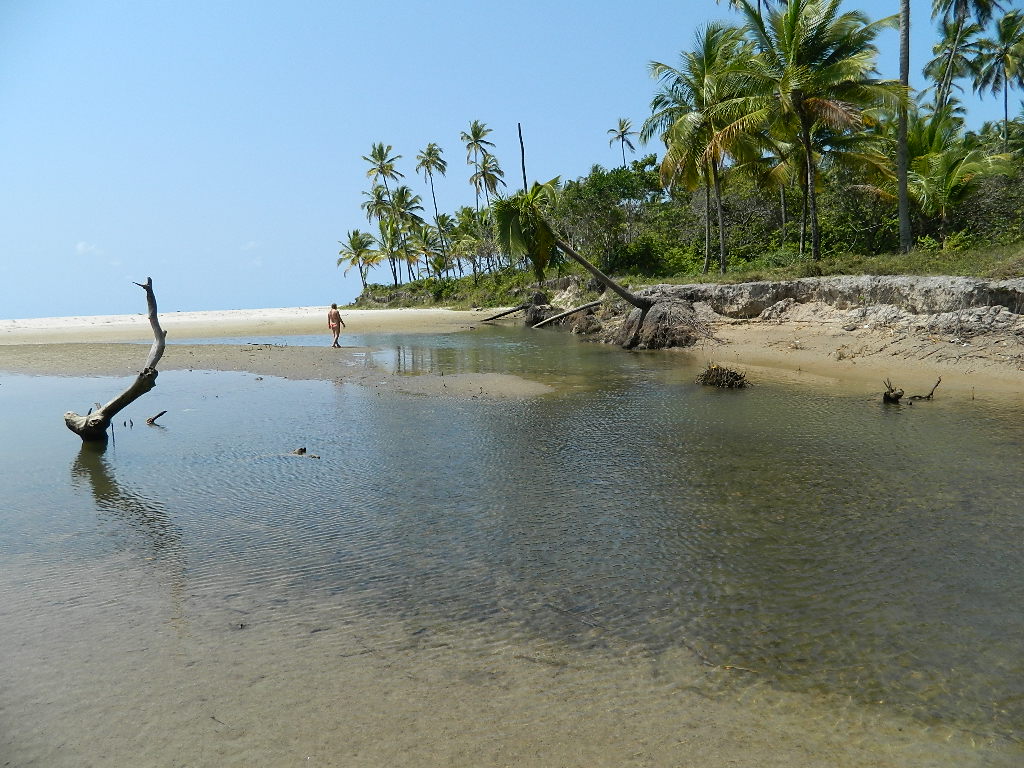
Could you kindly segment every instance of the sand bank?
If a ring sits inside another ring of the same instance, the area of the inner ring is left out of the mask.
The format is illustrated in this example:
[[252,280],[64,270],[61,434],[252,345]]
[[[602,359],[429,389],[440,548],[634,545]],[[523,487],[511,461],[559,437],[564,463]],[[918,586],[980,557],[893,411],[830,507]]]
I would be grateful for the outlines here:
[[[718,316],[714,321],[715,341],[698,348],[646,354],[679,354],[743,369],[756,383],[759,368],[798,372],[805,377],[818,377],[857,391],[881,391],[881,380],[888,378],[911,394],[926,393],[941,375],[940,393],[988,394],[1024,400],[1024,340],[1014,334],[994,333],[964,338],[931,334],[907,334],[868,324],[851,328],[849,319],[827,306],[807,304],[783,320],[735,320]],[[328,379],[414,394],[496,397],[527,397],[551,391],[550,386],[511,375],[481,374],[397,376],[371,364],[373,349],[362,347],[329,348],[324,307],[177,313],[160,317],[170,341],[179,338],[324,334],[324,347],[277,346],[262,344],[169,344],[160,366],[161,370],[228,370],[297,379]],[[39,375],[103,376],[133,376],[145,358],[145,350],[123,342],[151,343],[152,332],[144,315],[0,320],[0,370]],[[474,312],[433,309],[386,309],[382,310],[345,310],[346,333],[445,333],[471,330],[485,317],[498,311]],[[498,323],[521,326],[522,320],[513,316]]]
[[[307,307],[160,313],[161,326],[168,332],[168,340],[243,335],[257,336],[322,333],[329,339],[326,323],[326,307]],[[142,313],[131,315],[109,315],[0,320],[0,345],[30,343],[152,341],[152,332],[146,316]],[[482,312],[456,311],[442,309],[383,309],[379,310],[341,310],[349,333],[409,332],[442,333],[463,330],[488,315]]]
[[[399,375],[373,363],[373,348],[354,346],[331,349],[324,310],[320,308],[292,308],[284,309],[183,313],[160,317],[169,339],[243,335],[258,337],[323,333],[324,345],[319,347],[260,344],[168,344],[159,366],[161,371],[178,370],[243,371],[282,378],[335,380],[385,391],[421,395],[503,399],[531,397],[552,391],[550,386],[517,376],[499,373],[479,373]],[[147,319],[140,316],[104,316],[0,321],[0,371],[38,375],[133,377],[144,362],[153,334]],[[448,333],[471,329],[486,314],[436,309],[344,310],[345,333]]]

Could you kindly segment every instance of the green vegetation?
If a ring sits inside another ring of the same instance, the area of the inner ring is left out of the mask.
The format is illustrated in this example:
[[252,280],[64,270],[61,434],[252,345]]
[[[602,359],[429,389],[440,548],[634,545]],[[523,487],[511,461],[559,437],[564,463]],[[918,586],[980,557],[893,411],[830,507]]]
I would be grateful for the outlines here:
[[[795,0],[769,3],[729,0],[743,24],[714,23],[696,32],[692,50],[682,51],[676,64],[652,62],[653,92],[650,114],[637,132],[627,117],[605,133],[621,149],[622,165],[611,170],[595,165],[587,176],[562,183],[557,179],[510,196],[486,124],[475,119],[461,135],[474,202],[449,214],[439,210],[433,181],[450,170],[440,145],[432,142],[416,156],[416,169],[428,184],[434,216],[424,219],[422,197],[401,182],[400,156],[384,143],[374,144],[366,159],[371,186],[362,207],[379,235],[351,229],[341,243],[339,265],[358,270],[365,287],[360,304],[475,306],[519,303],[532,279],[578,272],[618,289],[605,275],[615,275],[630,285],[707,280],[714,261],[717,281],[772,280],[827,274],[945,274],[1008,277],[1024,274],[1024,103],[1019,117],[1010,119],[1010,93],[1024,88],[1024,13],[986,0],[936,0],[933,6],[939,37],[925,72],[930,87],[918,93],[875,71],[877,32],[896,25],[896,16],[872,22],[858,11],[840,12],[839,0]],[[963,83],[1002,99],[1004,119],[968,133],[957,93]],[[384,262],[390,266],[392,286],[365,285],[369,269]],[[660,145],[663,151],[626,162],[634,140]],[[901,39],[909,25],[909,3],[900,3]]]

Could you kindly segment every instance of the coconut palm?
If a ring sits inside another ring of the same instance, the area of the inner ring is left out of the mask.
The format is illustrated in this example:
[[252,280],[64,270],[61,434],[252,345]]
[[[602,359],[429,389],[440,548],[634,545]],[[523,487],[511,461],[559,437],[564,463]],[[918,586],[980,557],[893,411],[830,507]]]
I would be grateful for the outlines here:
[[[483,123],[474,119],[469,126],[469,130],[460,133],[460,138],[466,146],[467,154],[467,163],[474,167],[474,174],[479,172],[479,156],[487,153],[494,144],[485,138],[493,131]],[[474,182],[477,196],[475,208],[479,209],[479,199],[480,189]]]
[[490,198],[492,194],[496,195],[498,191],[498,185],[505,186],[504,173],[500,166],[496,157],[488,152],[483,152],[477,167],[477,172],[472,175],[470,179],[479,197],[480,190],[484,193],[487,206],[490,207]]
[[[906,105],[901,105],[898,110],[898,116],[896,158],[896,168],[898,191],[898,218],[900,249],[903,253],[909,252],[913,243],[910,214],[908,186],[908,158],[907,137],[908,117]],[[899,11],[899,77],[901,86],[909,92],[910,44],[910,0],[900,0]]]
[[559,250],[577,262],[608,288],[633,305],[645,312],[654,303],[647,298],[636,296],[609,277],[577,252],[556,234],[550,223],[549,216],[554,205],[559,179],[555,178],[544,184],[534,183],[530,190],[496,200],[493,206],[499,245],[512,256],[523,256],[528,258],[539,280],[543,279],[545,269]]
[[[643,126],[641,137],[646,138],[660,131],[666,150],[661,166],[662,183],[667,188],[682,186],[691,189],[704,182],[706,203],[713,188],[718,223],[720,272],[725,272],[727,263],[722,195],[722,170],[732,150],[738,153],[746,137],[742,132],[734,134],[731,141],[720,139],[720,131],[726,124],[716,116],[720,106],[736,96],[738,64],[744,44],[742,29],[714,22],[697,31],[694,51],[682,53],[680,67],[672,67],[660,62],[651,62],[650,73],[659,79],[661,86],[652,103],[652,115]],[[706,212],[705,230],[706,236],[705,272],[709,261],[710,220]]]
[[445,176],[447,168],[447,163],[443,157],[443,151],[436,143],[430,142],[423,151],[417,155],[416,171],[421,172],[429,182],[435,216],[434,220],[441,238],[440,245],[442,253],[446,253],[446,245],[443,233],[438,222],[439,215],[434,184],[434,173]]
[[635,147],[630,138],[639,134],[632,130],[632,122],[627,118],[619,118],[617,127],[613,128],[607,130],[607,134],[610,135],[609,146],[613,145],[615,142],[619,142],[621,147],[623,168],[626,168],[625,151],[626,146],[631,152],[635,152]]
[[373,248],[376,242],[373,236],[356,228],[347,232],[345,241],[339,241],[342,247],[339,251],[340,256],[337,261],[337,265],[348,264],[343,274],[347,274],[353,267],[357,268],[361,281],[363,290],[366,290],[366,280],[369,268],[374,265],[375,259],[378,263],[381,257]]
[[[367,221],[375,220],[380,224],[391,217],[393,206],[392,196],[383,185],[375,184],[370,191],[362,193],[366,199],[360,204],[366,213]],[[396,261],[393,256],[389,254],[388,258],[395,287],[399,284],[399,273]]]
[[412,267],[415,262],[410,260],[408,247],[408,235],[414,227],[422,225],[423,220],[419,213],[422,209],[422,198],[413,192],[411,188],[406,185],[397,186],[392,195],[390,215],[397,225],[402,247],[402,259],[406,262],[408,278],[413,280]]
[[[924,65],[923,74],[935,83],[934,94],[934,108],[941,109],[948,105],[952,97],[952,88],[962,90],[956,81],[970,74],[973,60],[976,55],[976,41],[983,31],[982,27],[975,23],[967,23],[962,26],[953,21],[944,21],[940,23],[941,35],[940,40],[932,48],[933,57]],[[949,83],[946,85],[947,76]]]
[[396,181],[405,175],[397,171],[395,164],[403,156],[391,154],[393,147],[382,143],[374,143],[371,148],[369,155],[361,157],[371,165],[366,174],[374,184],[381,178],[386,191],[390,194],[389,180]]
[[994,94],[1003,93],[1003,140],[1002,147],[1004,154],[1008,149],[1009,99],[1009,91],[1011,87],[1024,85],[1024,13],[1017,11],[1011,11],[998,20],[995,26],[995,37],[982,39],[977,42],[977,56],[973,64],[975,73],[974,80],[974,91],[988,90]]
[[746,29],[758,52],[745,68],[746,92],[724,107],[722,113],[730,115],[731,122],[718,136],[727,141],[736,133],[755,133],[782,124],[792,124],[803,150],[812,259],[821,258],[816,192],[818,158],[815,149],[815,133],[826,129],[838,133],[856,132],[864,126],[863,113],[866,108],[887,104],[895,108],[906,100],[906,92],[898,82],[873,78],[876,53],[874,39],[882,28],[895,26],[896,16],[872,23],[859,11],[840,13],[840,0],[793,0],[762,18],[748,0],[740,0],[747,22]]
[[1003,7],[998,0],[932,0],[932,18],[942,18],[946,32],[944,39],[946,45],[941,75],[937,82],[935,104],[937,109],[944,107],[950,94],[953,80],[957,76],[956,59],[960,54],[965,30],[971,17],[982,27],[986,26],[991,19],[995,11]]

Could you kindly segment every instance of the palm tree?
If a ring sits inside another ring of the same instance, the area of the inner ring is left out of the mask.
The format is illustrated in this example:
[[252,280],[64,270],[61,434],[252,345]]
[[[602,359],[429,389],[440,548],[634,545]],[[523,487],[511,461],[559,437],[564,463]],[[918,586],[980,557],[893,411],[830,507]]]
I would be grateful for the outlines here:
[[[950,94],[953,79],[957,76],[956,67],[956,57],[960,54],[964,31],[968,25],[968,18],[972,16],[982,28],[987,25],[996,10],[1001,8],[1000,0],[932,0],[932,18],[942,17],[947,34],[944,42],[948,42],[941,76],[937,85],[935,102],[937,110],[944,107]],[[952,37],[948,34],[952,30]]]
[[967,76],[971,70],[973,60],[976,55],[976,40],[983,31],[982,27],[975,23],[968,23],[961,26],[952,21],[942,21],[940,27],[942,33],[939,41],[932,48],[933,57],[924,65],[923,74],[935,83],[934,96],[934,105],[936,109],[944,108],[950,103],[953,86],[961,90],[956,83],[957,79]]
[[484,193],[487,206],[490,207],[490,196],[498,193],[498,185],[507,186],[503,179],[504,174],[495,156],[487,152],[483,152],[479,162],[477,172],[472,175],[470,179],[479,197],[480,190]]
[[412,273],[412,266],[414,262],[410,260],[408,247],[408,235],[415,227],[423,224],[423,220],[417,212],[422,211],[422,198],[414,193],[408,185],[401,185],[395,189],[392,195],[391,206],[391,217],[397,225],[402,253],[402,257],[407,266],[407,273],[410,280],[414,279]]
[[[725,124],[716,115],[721,106],[735,96],[737,64],[742,58],[743,36],[739,28],[713,22],[697,32],[694,51],[681,54],[681,65],[677,68],[658,62],[651,62],[650,71],[662,84],[652,103],[652,115],[643,126],[640,136],[645,139],[659,131],[667,149],[661,165],[662,184],[667,188],[682,186],[692,189],[704,181],[706,203],[713,187],[718,226],[720,272],[725,273],[727,262],[722,194],[722,170],[730,152],[739,150],[744,138],[739,132],[729,140],[721,139],[721,130]],[[705,231],[706,235],[705,273],[709,265],[710,205],[706,209]]]
[[[381,225],[390,218],[393,204],[392,197],[384,185],[375,184],[369,192],[362,192],[366,199],[360,205],[366,211],[367,222],[375,220]],[[399,284],[399,274],[396,262],[393,256],[389,255],[388,258],[392,273],[395,287]]]
[[396,181],[404,175],[396,170],[395,163],[403,156],[399,155],[391,155],[393,147],[382,143],[374,143],[371,148],[370,154],[361,158],[370,164],[370,168],[367,172],[367,177],[376,184],[378,178],[382,179],[386,191],[390,196],[389,180]]
[[438,222],[439,216],[434,185],[434,173],[445,176],[447,168],[447,163],[442,156],[443,151],[436,143],[430,142],[423,151],[417,155],[416,171],[421,171],[429,182],[435,215],[434,219],[441,239],[440,244],[441,252],[446,255],[446,245],[444,235]]
[[[494,146],[493,142],[487,140],[486,136],[492,132],[485,124],[477,120],[472,120],[468,131],[460,132],[460,138],[466,146],[467,154],[467,163],[474,167],[475,173],[479,173],[479,155],[488,153],[488,148]],[[477,193],[476,206],[479,210],[479,187],[474,183]]]
[[625,152],[627,145],[631,152],[635,152],[635,147],[629,137],[638,135],[637,132],[633,131],[631,121],[627,118],[619,118],[617,127],[607,130],[607,134],[611,136],[609,140],[609,146],[619,141],[622,152],[623,169],[626,167]]
[[1002,147],[1004,154],[1008,149],[1009,103],[1008,98],[1010,86],[1024,86],[1024,13],[1017,11],[1011,11],[998,20],[995,26],[995,37],[982,39],[977,42],[977,57],[974,62],[974,91],[989,90],[994,94],[1002,92],[1004,112],[1003,125],[1003,142]]
[[747,23],[746,28],[758,52],[745,69],[748,80],[748,91],[722,110],[733,118],[731,124],[718,133],[726,139],[737,133],[749,133],[792,121],[803,152],[812,259],[820,259],[820,243],[816,191],[818,165],[814,134],[827,129],[838,133],[855,132],[863,127],[863,113],[866,108],[886,104],[896,107],[906,101],[906,94],[899,82],[878,80],[872,77],[877,50],[872,42],[882,28],[895,26],[895,16],[871,24],[861,12],[839,13],[840,0],[793,0],[762,18],[748,0],[740,0]]
[[534,183],[529,192],[520,192],[510,197],[499,198],[493,205],[499,244],[509,254],[528,258],[539,280],[543,279],[545,269],[559,249],[582,266],[604,285],[629,303],[645,312],[654,304],[650,299],[637,296],[624,288],[579,254],[554,232],[548,217],[556,199],[558,177],[544,184]]
[[337,265],[348,264],[343,274],[347,274],[353,267],[357,268],[364,292],[367,285],[366,281],[368,270],[373,264],[375,239],[368,233],[357,229],[347,232],[346,241],[339,241],[342,247],[339,251],[340,256],[337,261]]
[[[897,144],[896,153],[896,168],[898,188],[898,218],[900,249],[902,253],[908,253],[912,247],[913,241],[910,216],[908,186],[908,165],[907,132],[908,118],[906,105],[901,105],[898,110]],[[899,72],[900,84],[909,94],[910,40],[910,0],[900,0],[899,21]]]

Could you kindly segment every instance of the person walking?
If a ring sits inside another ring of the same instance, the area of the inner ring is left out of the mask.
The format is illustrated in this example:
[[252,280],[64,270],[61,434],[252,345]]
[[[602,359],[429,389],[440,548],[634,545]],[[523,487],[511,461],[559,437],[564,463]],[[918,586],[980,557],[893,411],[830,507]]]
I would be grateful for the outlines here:
[[345,323],[342,319],[336,303],[332,303],[327,315],[328,326],[331,331],[333,336],[332,343],[332,347],[336,348],[340,347],[339,339],[341,328],[345,327]]

